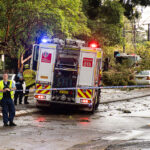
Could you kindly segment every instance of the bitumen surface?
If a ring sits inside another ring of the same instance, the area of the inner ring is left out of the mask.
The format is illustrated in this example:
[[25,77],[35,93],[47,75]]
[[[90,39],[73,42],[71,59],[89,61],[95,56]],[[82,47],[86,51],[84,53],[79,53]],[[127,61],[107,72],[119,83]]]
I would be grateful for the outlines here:
[[[31,103],[28,105],[17,105],[16,108],[17,116],[14,120],[18,127],[3,127],[2,118],[0,118],[0,150],[11,150],[9,149],[18,150],[61,150],[127,150],[144,150],[150,148],[150,123],[149,119],[150,113],[150,96],[143,97],[144,95],[148,95],[150,90],[148,89],[138,89],[130,91],[123,91],[112,89],[114,90],[102,90],[102,96],[101,103],[97,111],[92,115],[88,113],[75,111],[68,111],[64,109],[48,109],[40,110],[36,108],[35,101],[31,95],[29,102]],[[124,100],[126,101],[119,101]],[[118,102],[111,102],[116,101]]]

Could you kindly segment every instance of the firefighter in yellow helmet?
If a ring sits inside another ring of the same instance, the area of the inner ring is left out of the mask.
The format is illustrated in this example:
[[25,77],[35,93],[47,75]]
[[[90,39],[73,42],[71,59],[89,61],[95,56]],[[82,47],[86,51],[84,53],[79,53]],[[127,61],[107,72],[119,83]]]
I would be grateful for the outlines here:
[[36,74],[33,70],[29,69],[29,65],[27,63],[24,67],[25,69],[23,73],[23,77],[25,81],[26,86],[26,90],[24,100],[24,104],[29,104],[28,100],[29,90],[31,87],[35,85],[35,80]]

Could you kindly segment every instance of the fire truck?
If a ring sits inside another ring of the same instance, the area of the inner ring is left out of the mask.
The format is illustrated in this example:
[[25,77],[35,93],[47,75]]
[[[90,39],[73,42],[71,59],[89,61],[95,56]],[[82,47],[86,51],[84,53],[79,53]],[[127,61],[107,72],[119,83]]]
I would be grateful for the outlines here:
[[31,62],[31,69],[36,71],[36,91],[34,94],[34,98],[36,99],[36,103],[37,107],[49,106],[52,104],[56,104],[75,105],[83,110],[93,112],[97,109],[100,101],[100,88],[101,84],[102,62],[102,52],[101,48],[97,48],[97,43],[91,43],[90,46],[86,46],[86,44],[84,41],[67,39],[65,40],[58,39],[48,40],[43,39],[42,43],[33,45],[33,48]]

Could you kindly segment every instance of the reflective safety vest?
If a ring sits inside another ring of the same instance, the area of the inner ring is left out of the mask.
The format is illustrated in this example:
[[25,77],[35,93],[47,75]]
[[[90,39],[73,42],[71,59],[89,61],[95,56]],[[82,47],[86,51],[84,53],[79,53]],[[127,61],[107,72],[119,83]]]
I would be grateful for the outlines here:
[[23,77],[25,81],[27,87],[28,86],[35,84],[35,80],[36,74],[33,70],[28,69],[23,72]]
[[[3,90],[4,86],[4,81],[2,79],[0,82],[0,90]],[[14,99],[14,91],[10,91],[11,99]],[[0,100],[4,99],[3,98],[3,92],[0,92]],[[7,80],[10,82],[9,88],[12,88],[12,81],[11,80]]]

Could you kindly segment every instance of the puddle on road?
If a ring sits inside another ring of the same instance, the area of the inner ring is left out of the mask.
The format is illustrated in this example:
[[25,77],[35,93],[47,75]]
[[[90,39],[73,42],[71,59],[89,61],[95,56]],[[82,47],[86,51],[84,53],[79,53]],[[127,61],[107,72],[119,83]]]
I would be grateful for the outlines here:
[[80,118],[79,121],[80,124],[85,126],[86,125],[87,125],[91,122],[89,118],[87,117],[83,117],[85,118]]
[[125,140],[130,140],[134,139],[139,136],[143,135],[144,131],[134,130],[130,130],[132,131],[123,131],[119,133],[116,133],[111,136],[108,136],[101,139],[105,140],[109,140],[110,141],[117,140],[121,141],[120,140],[124,141]]
[[87,117],[83,118],[81,118],[80,117],[79,122],[90,122],[90,119]]
[[46,118],[44,117],[39,117],[35,120],[38,122],[46,122]]

